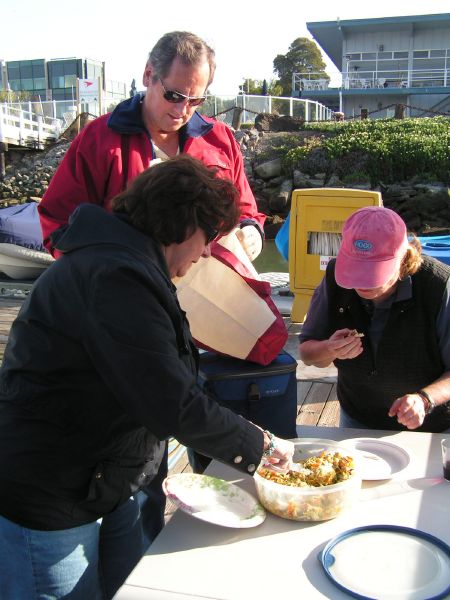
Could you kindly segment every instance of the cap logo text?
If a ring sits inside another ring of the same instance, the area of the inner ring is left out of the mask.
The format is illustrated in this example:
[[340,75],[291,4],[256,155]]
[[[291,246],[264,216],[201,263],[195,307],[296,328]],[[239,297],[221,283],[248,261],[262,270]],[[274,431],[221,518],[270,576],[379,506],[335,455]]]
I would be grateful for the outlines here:
[[368,251],[372,249],[373,248],[373,244],[369,241],[365,240],[356,240],[352,243],[356,249],[360,251]]

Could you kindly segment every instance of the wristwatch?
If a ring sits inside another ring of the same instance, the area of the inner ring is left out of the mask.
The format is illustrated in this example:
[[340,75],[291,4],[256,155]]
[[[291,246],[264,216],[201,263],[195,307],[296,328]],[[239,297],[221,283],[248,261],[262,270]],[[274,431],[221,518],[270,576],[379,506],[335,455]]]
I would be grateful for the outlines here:
[[269,443],[267,448],[263,452],[263,457],[267,458],[272,456],[276,448],[274,439],[275,437],[272,433],[267,430],[263,430],[263,433],[268,436],[269,440]]
[[434,402],[428,393],[423,390],[420,390],[416,393],[421,396],[424,401],[425,407],[425,414],[427,415],[431,413],[435,407],[436,406]]

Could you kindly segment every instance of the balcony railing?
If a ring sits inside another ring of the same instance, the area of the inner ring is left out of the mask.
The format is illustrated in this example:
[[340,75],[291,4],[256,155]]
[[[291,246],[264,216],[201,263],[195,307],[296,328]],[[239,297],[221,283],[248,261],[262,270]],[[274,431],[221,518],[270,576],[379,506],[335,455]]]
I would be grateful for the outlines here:
[[[392,70],[362,71],[358,70],[354,71],[344,72],[340,74],[341,79],[337,86],[331,86],[346,89],[400,88],[443,87],[450,87],[450,69],[417,69],[409,71]],[[293,93],[296,95],[297,91],[322,90],[326,90],[329,86],[329,80],[324,78],[322,73],[314,73],[294,73],[292,80]]]

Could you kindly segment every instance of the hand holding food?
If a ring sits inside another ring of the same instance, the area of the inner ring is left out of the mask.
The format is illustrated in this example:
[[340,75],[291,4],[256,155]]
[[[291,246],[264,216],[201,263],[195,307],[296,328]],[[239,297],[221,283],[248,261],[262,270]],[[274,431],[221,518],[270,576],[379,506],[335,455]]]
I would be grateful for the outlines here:
[[347,328],[346,329],[336,330],[327,342],[327,350],[334,356],[333,360],[337,358],[342,360],[355,358],[362,353],[363,349],[361,338],[365,334],[360,334],[355,330],[351,330]]
[[357,337],[362,338],[360,337],[364,337],[364,333],[359,332],[355,329],[354,329],[349,332],[348,336]]
[[284,470],[290,469],[294,452],[294,444],[288,440],[284,440],[275,436],[268,431],[264,431],[265,436],[269,436],[270,441],[268,447],[264,450],[263,459],[269,463],[276,465],[279,469]]

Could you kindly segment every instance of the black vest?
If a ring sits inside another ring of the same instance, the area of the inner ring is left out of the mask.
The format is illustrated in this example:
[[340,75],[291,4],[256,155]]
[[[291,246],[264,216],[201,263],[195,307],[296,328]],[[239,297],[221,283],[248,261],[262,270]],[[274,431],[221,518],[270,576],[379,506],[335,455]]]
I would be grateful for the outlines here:
[[[363,340],[364,352],[353,360],[334,360],[338,373],[337,394],[342,407],[351,416],[371,428],[397,430],[407,429],[394,418],[388,416],[388,410],[396,398],[408,393],[414,393],[437,379],[445,370],[441,357],[437,339],[436,320],[441,304],[447,281],[450,276],[450,267],[424,255],[424,263],[416,274],[412,276],[412,298],[393,303],[375,355],[371,348],[369,333],[370,320],[356,292],[337,286],[334,275],[335,260],[330,261],[326,274],[327,289],[329,297],[329,336],[338,329],[351,328],[365,333]],[[426,417],[422,426],[417,431],[442,432],[450,427],[450,402],[437,408]]]

